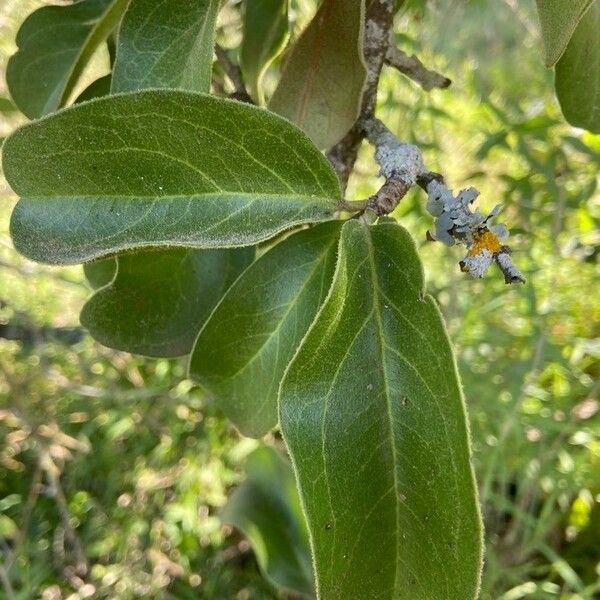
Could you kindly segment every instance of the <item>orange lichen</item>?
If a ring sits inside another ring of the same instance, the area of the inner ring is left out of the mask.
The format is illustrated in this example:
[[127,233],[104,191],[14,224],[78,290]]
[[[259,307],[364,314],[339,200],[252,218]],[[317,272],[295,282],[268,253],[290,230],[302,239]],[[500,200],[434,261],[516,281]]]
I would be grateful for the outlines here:
[[474,234],[474,242],[468,251],[468,256],[474,256],[480,254],[482,251],[487,250],[493,254],[498,253],[502,248],[502,244],[497,235],[488,230],[485,230]]

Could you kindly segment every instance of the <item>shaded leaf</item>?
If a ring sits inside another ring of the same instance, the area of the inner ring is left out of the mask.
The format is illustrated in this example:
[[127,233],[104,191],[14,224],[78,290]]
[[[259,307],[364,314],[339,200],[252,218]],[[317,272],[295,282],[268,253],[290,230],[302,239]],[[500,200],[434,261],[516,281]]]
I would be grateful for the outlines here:
[[75,103],[79,103],[108,95],[110,91],[112,75],[108,74],[96,80],[83,90],[81,94],[76,98]]
[[334,269],[340,222],[324,223],[288,237],[258,259],[227,292],[198,336],[190,361],[190,375],[214,395],[222,409],[245,436],[261,437],[277,424],[277,397],[280,380],[299,343],[313,320],[328,291]]
[[95,290],[105,286],[112,282],[117,272],[117,261],[116,257],[109,257],[109,258],[97,260],[87,263],[83,267],[85,276],[92,287]]
[[265,71],[271,63],[283,49],[288,38],[288,0],[254,0],[246,3],[245,9],[243,37],[240,53],[240,64],[244,76],[244,80],[252,96],[257,100],[262,101],[261,79]]
[[84,306],[81,315],[81,322],[96,340],[109,347],[154,357],[168,357],[188,354],[200,328],[224,292],[254,258],[254,248],[242,248],[231,250],[199,250],[177,249],[121,255],[117,260],[118,264],[116,276],[111,284],[99,290]]
[[220,0],[172,0],[160,2],[153,0],[131,0],[119,31],[112,87],[113,92],[129,91],[154,88],[178,88],[208,93],[210,87],[215,37],[215,26]]
[[36,118],[54,111],[67,101],[85,66],[96,49],[117,25],[127,5],[128,0],[82,0],[71,5],[42,7],[28,17],[19,30],[16,40],[18,50],[9,60],[6,74],[8,87],[12,97],[19,109],[30,118]]
[[296,43],[286,61],[280,82],[270,102],[270,108],[303,128],[319,147],[327,148],[338,142],[354,124],[359,112],[366,73],[362,48],[364,12],[364,0],[352,2],[341,0],[324,0],[316,15]]
[[545,51],[546,64],[550,67],[556,64],[565,50],[581,18],[595,0],[570,0],[566,2],[562,0],[536,0],[540,20]]
[[301,131],[276,115],[249,105],[190,92],[159,90],[111,96],[75,106],[19,129],[3,143],[4,177],[21,198],[14,210],[10,227],[16,249],[32,259],[53,264],[78,263],[139,247],[171,246],[205,248],[254,245],[298,224],[332,219],[341,194],[336,176],[327,160]]
[[294,462],[311,536],[320,599],[354,598],[398,599],[433,598],[468,600],[477,596],[481,563],[481,528],[472,470],[465,410],[454,360],[440,313],[432,298],[423,293],[423,272],[412,240],[406,231],[390,220],[370,228],[352,219],[343,226],[338,264],[330,294],[285,374],[280,391],[280,425]]
[[307,530],[291,466],[275,449],[263,447],[256,450],[248,457],[246,469],[247,480],[234,491],[220,515],[222,521],[233,525],[242,531],[250,540],[262,572],[276,586],[310,597],[314,596],[314,584]]
[[556,77],[555,82],[556,90],[562,111],[567,121],[572,125],[586,129],[600,134],[600,0],[595,0],[585,15],[581,20],[565,52],[556,66]]

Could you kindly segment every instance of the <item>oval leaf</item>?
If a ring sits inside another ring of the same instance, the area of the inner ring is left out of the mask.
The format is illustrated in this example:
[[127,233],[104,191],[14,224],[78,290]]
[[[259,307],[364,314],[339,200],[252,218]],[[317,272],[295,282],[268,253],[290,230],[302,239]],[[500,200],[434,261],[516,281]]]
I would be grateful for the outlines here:
[[295,467],[311,536],[320,599],[342,598],[467,600],[476,598],[481,566],[481,528],[472,469],[465,411],[454,360],[442,319],[433,299],[423,293],[423,275],[415,245],[406,231],[389,221],[370,228],[352,219],[343,226],[338,264],[330,294],[287,371],[280,389],[280,424]]
[[339,141],[353,125],[359,113],[363,87],[366,75],[362,48],[364,11],[364,0],[349,2],[345,0],[324,0],[316,15],[296,43],[286,61],[280,82],[270,102],[270,109],[284,116],[305,130],[318,147],[329,148]]
[[253,247],[231,250],[196,250],[176,249],[119,256],[116,276],[111,283],[98,291],[84,306],[80,317],[82,325],[87,328],[95,339],[112,348],[153,357],[170,357],[188,354],[198,331],[224,292],[251,261],[254,255]]
[[277,424],[277,397],[280,380],[297,346],[309,327],[327,293],[334,270],[340,223],[334,221],[294,234],[260,257],[227,292],[198,336],[191,358],[190,375],[214,395],[222,409],[245,436],[261,437]]
[[117,25],[127,5],[128,0],[82,0],[67,6],[46,6],[34,12],[25,20],[18,33],[16,40],[18,51],[8,62],[6,77],[11,96],[21,111],[30,118],[36,118],[54,111],[65,104],[91,55]]
[[260,85],[262,77],[266,69],[282,50],[288,38],[288,0],[253,0],[246,3],[245,9],[243,37],[240,53],[240,65],[244,76],[244,80],[254,98],[261,101],[263,96]]
[[536,0],[540,20],[545,51],[546,64],[550,67],[556,64],[565,50],[579,22],[594,0],[552,0]]
[[167,246],[206,248],[253,245],[297,224],[331,219],[339,202],[340,192],[337,178],[329,163],[305,135],[288,122],[267,111],[246,104],[183,91],[158,90],[111,96],[81,104],[21,128],[7,139],[3,147],[4,175],[16,193],[22,197],[12,214],[11,231],[16,249],[30,258],[56,265],[83,262],[133,248]]
[[596,0],[580,22],[565,52],[556,66],[555,86],[562,111],[567,121],[572,125],[586,129],[596,133],[600,132],[600,0]]
[[262,572],[276,586],[310,597],[314,597],[314,583],[307,529],[291,466],[275,449],[263,447],[254,451],[247,459],[247,480],[234,491],[220,515],[222,521],[233,525],[242,531],[250,540]]
[[164,3],[153,0],[131,0],[119,31],[116,59],[112,87],[113,92],[129,91],[154,88],[178,88],[208,93],[210,87],[214,48],[216,20],[221,0],[170,0]]

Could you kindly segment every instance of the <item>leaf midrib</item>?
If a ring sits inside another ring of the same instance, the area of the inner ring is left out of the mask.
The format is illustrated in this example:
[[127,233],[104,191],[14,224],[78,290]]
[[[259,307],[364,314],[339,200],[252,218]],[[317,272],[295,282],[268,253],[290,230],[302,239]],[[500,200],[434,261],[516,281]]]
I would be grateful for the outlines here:
[[292,199],[297,198],[310,200],[312,202],[318,203],[318,202],[339,204],[339,200],[329,197],[309,195],[301,193],[268,193],[254,192],[232,191],[225,190],[218,192],[211,192],[195,194],[176,194],[159,196],[155,196],[139,194],[135,195],[129,194],[101,194],[94,195],[90,194],[76,195],[72,196],[68,195],[58,195],[54,196],[44,195],[34,195],[22,194],[21,199],[35,201],[46,201],[54,199],[60,200],[95,201],[103,199],[112,200],[177,200],[184,199],[191,200],[207,198],[212,198],[216,199],[226,197],[233,197],[240,196],[240,199],[249,199],[249,201],[255,201],[262,198],[269,200],[274,199]]
[[399,484],[396,466],[398,462],[397,452],[394,440],[396,437],[394,429],[390,393],[390,388],[388,378],[386,356],[385,350],[386,346],[382,320],[381,319],[381,307],[379,297],[380,286],[374,256],[375,251],[370,230],[366,232],[367,244],[369,248],[368,257],[369,265],[374,292],[373,295],[373,309],[378,335],[378,340],[380,348],[381,363],[384,385],[384,392],[389,422],[389,432],[392,457],[394,462],[393,469],[393,481],[395,493],[395,498],[396,528],[395,532],[396,544],[396,553],[393,594],[396,595],[398,588],[398,567],[400,555],[399,549],[400,537],[400,493]]

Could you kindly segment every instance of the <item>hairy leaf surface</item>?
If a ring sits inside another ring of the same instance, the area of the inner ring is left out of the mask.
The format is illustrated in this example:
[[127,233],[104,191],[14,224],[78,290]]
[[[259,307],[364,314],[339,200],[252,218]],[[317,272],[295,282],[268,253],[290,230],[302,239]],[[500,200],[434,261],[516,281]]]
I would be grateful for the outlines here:
[[131,0],[119,32],[112,87],[113,92],[120,92],[156,88],[178,88],[208,93],[210,86],[215,38],[215,26],[221,0]]
[[468,600],[477,596],[481,563],[481,528],[472,469],[465,410],[454,360],[440,313],[432,298],[423,293],[423,274],[413,241],[405,230],[390,221],[370,227],[351,219],[343,226],[338,264],[330,294],[287,371],[280,389],[280,424],[295,466],[311,536],[320,599],[335,600],[340,598]]
[[82,309],[81,322],[96,340],[110,347],[148,356],[161,357],[181,356],[189,353],[198,331],[224,292],[253,259],[254,253],[254,248],[202,250],[174,249],[118,256],[116,277],[106,286],[97,291]]
[[220,516],[222,521],[236,526],[249,538],[262,571],[276,586],[310,597],[314,597],[314,583],[307,530],[291,466],[275,449],[263,447],[254,451],[248,458],[246,467],[247,479],[230,497]]
[[198,336],[190,362],[190,374],[215,396],[220,407],[245,435],[259,438],[277,424],[277,397],[280,380],[299,343],[313,320],[328,291],[334,269],[340,226],[339,221],[319,225],[311,229],[299,232],[282,241],[252,264],[227,292]]
[[82,262],[134,248],[171,246],[205,248],[253,245],[295,225],[332,219],[341,194],[336,176],[327,160],[301,131],[274,114],[249,105],[190,92],[157,90],[111,96],[83,103],[21,128],[6,140],[3,149],[4,175],[16,193],[22,197],[12,214],[11,231],[16,249],[30,258],[55,265]]
[[95,50],[117,25],[127,5],[128,0],[82,0],[71,5],[42,7],[28,17],[19,30],[16,40],[18,50],[9,61],[6,74],[9,91],[19,109],[30,118],[36,118],[54,111],[67,101],[83,69]]
[[364,0],[349,2],[345,0],[324,0],[315,16],[293,48],[286,61],[280,82],[270,102],[270,108],[303,128],[320,148],[328,148],[340,140],[352,126],[358,116],[366,73],[362,48],[364,12]]
[[556,64],[564,52],[580,20],[595,0],[544,0],[536,0],[541,26],[546,58],[546,64],[550,67]]
[[557,94],[564,116],[571,125],[587,129],[596,133],[600,133],[600,0],[595,0],[589,10],[581,20],[565,52],[556,66],[556,77],[555,82]]
[[240,65],[242,69],[245,82],[252,96],[256,99],[262,101],[261,79],[266,69],[282,50],[288,37],[288,0],[254,0],[246,3],[245,9],[243,38],[240,53]]

